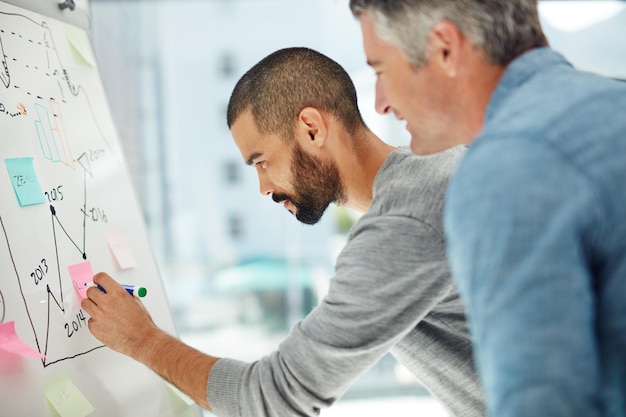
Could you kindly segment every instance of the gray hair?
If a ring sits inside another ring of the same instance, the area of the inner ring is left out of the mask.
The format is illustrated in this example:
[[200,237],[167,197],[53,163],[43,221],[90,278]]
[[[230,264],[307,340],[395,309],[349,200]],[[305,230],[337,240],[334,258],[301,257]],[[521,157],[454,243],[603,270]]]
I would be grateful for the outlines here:
[[427,65],[427,48],[430,31],[435,24],[443,20],[451,21],[463,35],[477,47],[485,51],[488,60],[493,64],[506,65],[518,56],[530,49],[549,45],[540,25],[537,8],[537,0],[350,0],[350,8],[356,18],[365,13],[373,19],[377,36],[383,41],[397,46],[404,54],[409,62],[417,68]]

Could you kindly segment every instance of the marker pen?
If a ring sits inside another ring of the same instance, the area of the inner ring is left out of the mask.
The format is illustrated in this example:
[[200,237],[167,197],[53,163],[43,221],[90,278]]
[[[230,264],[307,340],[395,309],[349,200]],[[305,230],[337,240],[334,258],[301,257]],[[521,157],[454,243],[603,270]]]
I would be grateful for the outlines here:
[[[139,297],[145,297],[147,294],[147,290],[145,287],[139,286],[122,284],[122,287],[131,295],[136,295]],[[106,293],[105,289],[103,287],[92,282],[86,283],[86,285],[90,287],[95,286],[101,291],[105,293]]]
[[122,284],[122,285],[130,295],[136,295],[139,297],[145,297],[147,294],[147,290],[145,287],[139,286]]

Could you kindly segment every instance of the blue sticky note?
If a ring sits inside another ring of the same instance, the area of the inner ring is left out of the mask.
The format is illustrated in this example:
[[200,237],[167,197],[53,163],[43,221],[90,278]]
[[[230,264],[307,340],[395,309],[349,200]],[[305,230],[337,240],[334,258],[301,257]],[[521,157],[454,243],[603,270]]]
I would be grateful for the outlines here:
[[12,185],[17,197],[20,206],[25,206],[39,204],[43,204],[45,201],[44,196],[33,167],[33,157],[25,157],[23,158],[6,158],[5,161]]

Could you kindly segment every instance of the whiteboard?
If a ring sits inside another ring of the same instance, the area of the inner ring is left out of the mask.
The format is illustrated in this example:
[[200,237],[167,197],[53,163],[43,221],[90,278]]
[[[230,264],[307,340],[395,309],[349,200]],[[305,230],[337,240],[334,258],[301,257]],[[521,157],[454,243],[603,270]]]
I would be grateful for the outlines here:
[[[69,266],[89,262],[94,272],[109,271],[119,282],[144,286],[149,292],[143,300],[158,326],[175,335],[175,328],[135,194],[128,173],[86,32],[77,26],[0,1],[0,177],[0,324],[14,323],[15,333],[22,342],[44,358],[29,357],[0,348],[0,413],[3,417],[38,416],[148,417],[199,416],[201,409],[173,393],[163,380],[146,367],[105,347],[91,335],[69,272]],[[122,234],[127,253],[134,261],[130,268],[111,247],[110,233]],[[78,394],[64,388],[52,393],[58,403],[51,402],[49,382],[59,377],[77,389]],[[16,160],[31,164],[29,173],[10,171],[9,164]],[[71,410],[79,396],[92,406],[91,412]],[[20,191],[23,184],[41,189],[28,197],[37,200],[33,205]],[[58,410],[64,406],[71,411]]]

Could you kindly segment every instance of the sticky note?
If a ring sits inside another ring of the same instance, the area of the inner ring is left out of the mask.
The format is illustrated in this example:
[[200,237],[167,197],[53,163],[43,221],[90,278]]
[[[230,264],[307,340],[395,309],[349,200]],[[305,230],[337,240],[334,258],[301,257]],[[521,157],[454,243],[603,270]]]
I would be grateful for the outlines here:
[[78,297],[81,301],[87,297],[86,292],[88,288],[88,284],[92,283],[94,275],[89,261],[85,261],[80,263],[68,266],[69,273],[71,278]]
[[191,406],[190,406],[181,414],[180,414],[176,417],[196,417],[196,414]]
[[178,410],[177,417],[195,417],[196,415],[194,408],[195,402],[177,388],[169,383],[165,382],[167,389],[169,398],[172,405]]
[[122,230],[112,230],[107,232],[106,236],[109,247],[121,269],[128,269],[136,266],[136,262],[133,254],[124,234]]
[[182,392],[177,388],[169,383],[166,382],[165,384],[168,390],[169,397],[172,403],[180,407],[189,407],[195,404],[193,400],[190,399],[187,395]]
[[14,324],[15,326],[14,320],[9,322],[0,324],[0,349],[17,354],[22,356],[38,358],[45,358],[45,356],[39,352],[34,350],[20,339],[18,335],[16,334]]
[[62,372],[43,380],[43,390],[49,405],[60,417],[84,417],[94,411],[94,408],[84,395],[79,390],[70,379],[66,372]]
[[66,28],[66,37],[72,49],[72,51],[77,61],[83,64],[91,67],[95,67],[95,60],[93,56],[89,39],[85,31],[70,26]]
[[6,158],[5,162],[11,181],[14,190],[20,206],[25,206],[38,204],[42,204],[45,202],[43,193],[34,170],[32,157],[25,157],[23,158]]

